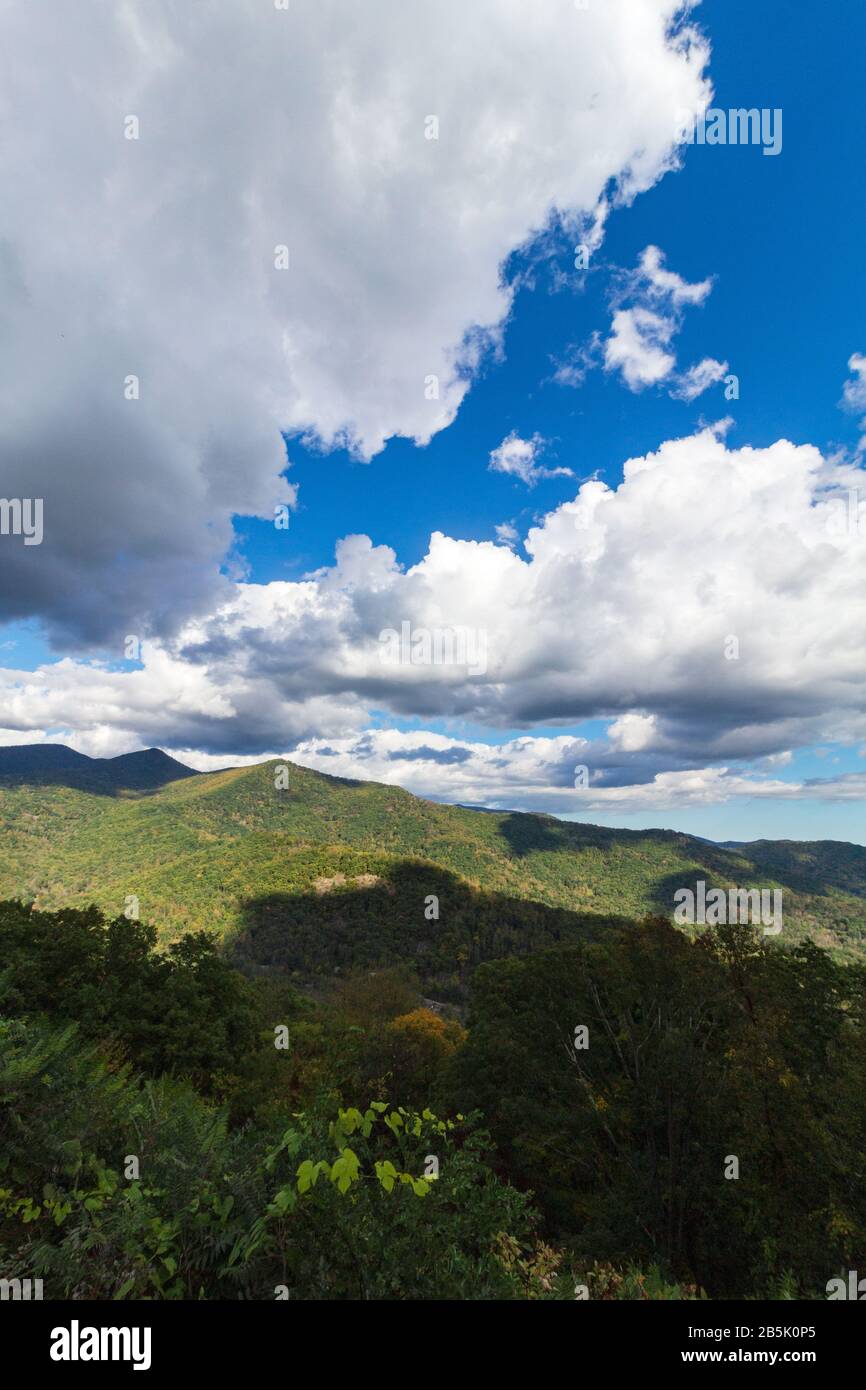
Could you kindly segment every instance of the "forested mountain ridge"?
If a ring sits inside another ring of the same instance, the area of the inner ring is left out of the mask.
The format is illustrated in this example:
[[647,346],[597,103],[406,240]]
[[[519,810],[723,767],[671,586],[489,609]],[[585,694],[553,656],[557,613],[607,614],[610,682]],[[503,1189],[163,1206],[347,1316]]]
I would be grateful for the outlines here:
[[196,775],[194,771],[156,747],[110,758],[90,758],[64,745],[37,745],[0,746],[0,785],[55,785],[72,787],[108,795],[116,795],[128,791],[152,790],[179,779]]
[[[129,897],[137,898],[140,914],[170,940],[188,928],[208,927],[231,940],[245,959],[307,973],[345,963],[347,952],[370,965],[400,954],[400,932],[412,931],[412,951],[434,933],[424,905],[429,894],[439,897],[438,948],[441,957],[449,930],[463,924],[448,948],[472,961],[567,938],[573,926],[673,911],[675,890],[701,879],[720,887],[782,887],[786,941],[810,935],[845,958],[859,958],[866,938],[866,848],[839,842],[762,841],[728,848],[675,832],[617,830],[535,814],[481,811],[426,801],[395,787],[336,778],[292,764],[271,762],[206,774],[194,773],[155,750],[111,760],[89,760],[56,746],[54,767],[26,765],[25,749],[0,749],[0,898],[19,897],[46,909],[95,902],[110,914],[120,913]],[[316,960],[318,948],[298,941],[328,928],[351,937],[350,946]],[[472,916],[500,921],[508,939],[473,949]],[[288,767],[288,786],[278,787],[281,767]],[[160,785],[159,778],[175,769],[178,779]]]

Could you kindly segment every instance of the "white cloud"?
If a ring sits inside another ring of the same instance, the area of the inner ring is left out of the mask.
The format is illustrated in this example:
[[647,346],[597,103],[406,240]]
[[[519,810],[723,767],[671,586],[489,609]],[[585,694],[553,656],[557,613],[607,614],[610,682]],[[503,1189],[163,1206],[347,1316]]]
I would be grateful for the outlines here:
[[423,797],[503,809],[533,810],[583,818],[596,813],[625,813],[678,810],[721,804],[739,798],[842,801],[866,796],[866,773],[816,782],[786,781],[755,773],[740,774],[724,766],[660,773],[641,783],[620,785],[596,785],[591,766],[588,786],[575,788],[575,769],[592,759],[592,746],[572,737],[526,737],[493,746],[429,733],[370,729],[358,737],[333,741],[313,740],[298,747],[292,755],[294,762],[334,775],[401,786]]
[[601,334],[596,331],[585,344],[570,344],[562,360],[555,360],[555,369],[552,380],[561,385],[575,387],[582,385],[589,371],[593,370],[603,362],[604,350]]
[[566,467],[547,468],[536,462],[543,452],[547,442],[537,433],[530,439],[521,439],[516,432],[511,432],[490,455],[488,467],[490,471],[500,472],[514,476],[531,488],[541,479],[548,479],[560,476],[573,477],[573,471]]
[[[657,785],[667,794],[727,795],[748,763],[822,742],[860,747],[866,739],[865,550],[832,525],[840,476],[848,483],[864,471],[827,462],[815,448],[780,441],[766,449],[728,447],[719,428],[665,443],[653,454],[627,461],[618,489],[592,480],[529,531],[522,556],[494,542],[459,541],[436,532],[422,561],[403,572],[392,550],[360,535],[340,542],[335,565],[302,582],[237,585],[230,600],[207,618],[188,624],[175,642],[145,646],[142,669],[122,673],[67,659],[33,672],[7,672],[0,677],[4,724],[14,732],[72,729],[82,751],[156,744],[231,759],[349,739],[356,752],[373,710],[418,720],[458,720],[493,730],[548,725],[548,732],[592,718],[610,721],[606,737],[580,747],[569,737],[565,757],[592,767],[593,791],[609,802]],[[383,663],[379,634],[407,623],[412,631],[467,630],[484,640],[484,665]],[[854,795],[854,783],[836,780],[834,795]],[[507,764],[502,763],[502,796],[513,794]],[[553,750],[562,788],[569,764]],[[395,763],[394,778],[419,776]]]
[[712,290],[712,279],[708,278],[700,282],[690,283],[677,274],[664,267],[665,254],[657,247],[649,244],[640,256],[638,269],[634,277],[636,288],[641,290],[651,298],[666,302],[675,307],[702,304]]
[[[395,434],[424,442],[453,419],[486,343],[496,342],[512,304],[501,263],[556,216],[601,227],[614,181],[620,202],[649,187],[677,161],[675,114],[707,104],[706,47],[691,28],[673,32],[681,0],[609,0],[582,12],[568,0],[441,0],[435,5],[298,0],[284,13],[265,0],[178,4],[171,0],[82,1],[49,7],[3,0],[0,10],[0,117],[8,132],[0,157],[4,209],[0,278],[4,304],[0,352],[16,368],[0,380],[0,458],[6,495],[45,498],[45,540],[40,547],[3,546],[0,558],[0,619],[40,616],[71,643],[118,642],[127,632],[168,636],[186,617],[231,594],[217,566],[232,543],[232,514],[272,518],[275,505],[293,502],[280,431],[306,431],[326,444],[343,441],[367,459]],[[140,399],[123,398],[128,376],[139,377]],[[288,248],[289,269],[275,268],[281,246]]]
[[630,713],[622,716],[611,725],[608,731],[608,737],[613,749],[625,752],[635,752],[651,746],[658,736],[658,728],[656,716],[648,716],[637,713]]
[[[712,277],[693,284],[664,266],[664,255],[658,247],[650,245],[641,254],[637,268],[626,276],[617,294],[610,335],[602,344],[603,365],[606,371],[619,371],[626,385],[634,392],[665,382],[671,382],[670,396],[690,402],[725,375],[728,365],[707,357],[681,374],[675,374],[676,356],[671,349],[672,340],[681,327],[684,307],[702,305],[712,289]],[[555,379],[564,384],[579,385],[597,352],[594,343],[580,353],[572,354],[559,368]],[[629,299],[634,301],[630,307],[620,307]]]
[[666,349],[675,330],[674,321],[644,307],[617,310],[613,317],[610,336],[604,342],[604,364],[607,371],[620,371],[629,390],[638,391],[646,386],[657,384],[671,376],[677,359]]
[[519,540],[519,534],[514,525],[510,522],[497,523],[494,529],[498,541],[503,544],[511,548],[515,548]]
[[711,386],[723,380],[728,371],[728,363],[707,357],[695,364],[679,377],[677,384],[671,391],[671,395],[678,399],[690,402],[699,396]]

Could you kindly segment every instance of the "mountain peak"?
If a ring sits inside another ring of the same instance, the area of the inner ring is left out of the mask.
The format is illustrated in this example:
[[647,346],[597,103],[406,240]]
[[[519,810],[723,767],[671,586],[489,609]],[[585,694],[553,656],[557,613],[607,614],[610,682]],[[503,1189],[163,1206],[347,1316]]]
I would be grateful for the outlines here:
[[194,771],[158,748],[148,748],[110,758],[91,758],[63,744],[26,744],[0,747],[0,784],[17,785],[32,783],[37,784],[65,785],[76,789],[111,795],[124,791],[143,791],[156,789],[172,781],[196,775]]

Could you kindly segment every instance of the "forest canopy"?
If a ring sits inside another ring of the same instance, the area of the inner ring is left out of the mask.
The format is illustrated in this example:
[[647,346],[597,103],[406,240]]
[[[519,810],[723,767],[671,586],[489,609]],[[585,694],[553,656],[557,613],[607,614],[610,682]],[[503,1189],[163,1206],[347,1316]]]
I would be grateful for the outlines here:
[[610,928],[603,936],[480,965],[471,976],[468,1014],[426,999],[410,966],[349,969],[314,997],[273,976],[244,977],[203,933],[159,951],[151,927],[90,909],[43,913],[13,901],[0,904],[0,1251],[7,1277],[40,1276],[50,1298],[438,1299],[826,1297],[827,1282],[866,1261],[864,970],[840,964],[810,942],[782,950],[742,927],[719,928],[691,941],[661,918]]

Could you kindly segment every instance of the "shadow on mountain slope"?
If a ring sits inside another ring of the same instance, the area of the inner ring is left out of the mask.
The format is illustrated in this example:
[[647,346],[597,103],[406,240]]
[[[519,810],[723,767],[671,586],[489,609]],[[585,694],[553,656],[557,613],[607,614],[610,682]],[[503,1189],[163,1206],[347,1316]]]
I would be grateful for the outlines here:
[[[557,821],[553,818],[537,814],[510,812],[504,818],[499,827],[499,833],[509,846],[513,857],[521,858],[533,852],[554,851],[569,847],[566,835],[566,823]],[[587,831],[597,827],[586,827]]]
[[383,876],[365,875],[319,880],[316,894],[273,893],[250,899],[243,906],[243,923],[228,948],[235,963],[251,974],[273,972],[292,975],[306,983],[359,968],[372,969],[399,964],[411,965],[427,987],[435,987],[439,998],[461,999],[469,973],[483,961],[527,953],[549,946],[597,936],[612,926],[628,924],[628,919],[616,916],[592,916],[470,888],[452,873],[421,861],[405,861]]
[[652,899],[661,911],[671,912],[674,892],[677,887],[694,887],[695,880],[701,878],[717,886],[732,885],[743,888],[777,885],[794,893],[825,898],[836,892],[866,898],[866,848],[843,842],[757,841],[731,849],[702,842],[694,844],[694,857],[699,867],[684,881],[675,881],[674,876],[659,880]]

